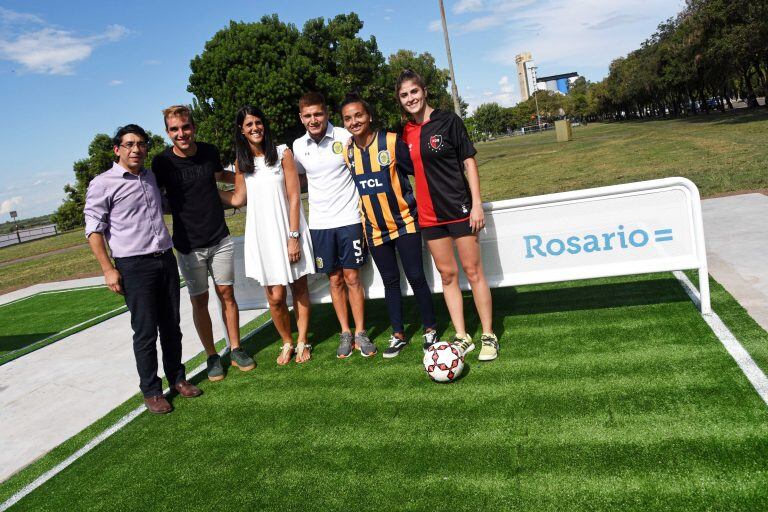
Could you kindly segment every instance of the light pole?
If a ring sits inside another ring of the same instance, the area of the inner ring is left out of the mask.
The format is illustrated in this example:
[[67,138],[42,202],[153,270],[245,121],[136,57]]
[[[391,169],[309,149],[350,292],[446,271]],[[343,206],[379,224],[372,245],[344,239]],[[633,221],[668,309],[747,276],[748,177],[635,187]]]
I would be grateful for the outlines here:
[[446,19],[443,1],[439,0],[439,6],[440,10],[445,43],[449,68],[451,83],[451,87],[454,106],[454,109],[457,115],[461,116],[461,111],[458,93],[453,66]]
[[533,96],[535,101],[538,130],[540,133],[541,129],[541,123],[538,104],[537,98],[537,94],[538,90],[536,84],[536,71],[537,67],[532,65],[531,69],[532,81],[533,89],[534,87]]

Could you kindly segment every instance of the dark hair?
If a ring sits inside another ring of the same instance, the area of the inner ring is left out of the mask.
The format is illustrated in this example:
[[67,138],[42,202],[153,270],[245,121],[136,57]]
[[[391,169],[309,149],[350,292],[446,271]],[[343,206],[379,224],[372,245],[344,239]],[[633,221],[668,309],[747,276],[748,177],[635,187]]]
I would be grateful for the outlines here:
[[239,109],[236,115],[234,139],[235,139],[235,154],[238,167],[242,172],[251,173],[254,171],[254,157],[249,144],[242,132],[242,126],[245,119],[249,114],[258,118],[262,121],[264,128],[264,135],[262,145],[266,165],[273,166],[277,163],[277,150],[267,118],[261,110],[253,106],[248,105]]
[[135,134],[143,138],[144,142],[149,143],[149,138],[146,132],[143,128],[138,125],[134,124],[129,124],[118,128],[112,140],[114,146],[119,146],[122,142],[122,137],[127,134]]
[[346,105],[354,103],[360,103],[363,107],[368,115],[372,118],[374,117],[373,111],[369,103],[362,98],[357,92],[351,92],[347,93],[344,99],[341,103],[339,109],[340,113]]
[[327,110],[327,106],[326,101],[323,95],[319,92],[307,92],[300,97],[299,102],[299,109],[309,106],[318,105],[322,106],[324,110]]

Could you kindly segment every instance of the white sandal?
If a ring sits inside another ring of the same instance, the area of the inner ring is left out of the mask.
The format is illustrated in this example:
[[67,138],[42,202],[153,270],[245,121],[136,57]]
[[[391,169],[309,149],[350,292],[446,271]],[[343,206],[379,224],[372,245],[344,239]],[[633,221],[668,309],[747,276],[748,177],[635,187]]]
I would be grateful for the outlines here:
[[[307,343],[302,342],[298,342],[296,346],[295,356],[296,358],[296,362],[299,364],[309,361],[311,358],[312,345]],[[311,357],[303,361],[299,361],[299,355],[306,352]]]
[[[289,343],[284,343],[280,351],[278,358],[277,364],[282,366],[288,364],[291,360],[293,355],[294,349],[293,345]],[[280,363],[279,360],[283,357],[287,357],[286,363]]]

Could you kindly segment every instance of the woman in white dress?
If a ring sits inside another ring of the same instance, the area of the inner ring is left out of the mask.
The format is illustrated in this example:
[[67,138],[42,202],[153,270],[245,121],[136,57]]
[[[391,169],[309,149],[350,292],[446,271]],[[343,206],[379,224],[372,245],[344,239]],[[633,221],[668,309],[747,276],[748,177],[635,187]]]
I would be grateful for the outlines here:
[[[296,363],[306,362],[311,356],[311,345],[306,341],[310,312],[310,304],[306,275],[315,272],[310,235],[301,204],[299,179],[292,152],[284,145],[276,146],[263,111],[251,106],[244,106],[238,112],[236,118],[235,139],[236,161],[235,189],[231,196],[231,204],[236,207],[249,203],[246,218],[244,252],[246,276],[255,280],[264,287],[273,322],[284,343],[276,363],[283,365],[288,364],[295,354]],[[286,286],[290,285],[298,329],[297,344],[293,344]]]

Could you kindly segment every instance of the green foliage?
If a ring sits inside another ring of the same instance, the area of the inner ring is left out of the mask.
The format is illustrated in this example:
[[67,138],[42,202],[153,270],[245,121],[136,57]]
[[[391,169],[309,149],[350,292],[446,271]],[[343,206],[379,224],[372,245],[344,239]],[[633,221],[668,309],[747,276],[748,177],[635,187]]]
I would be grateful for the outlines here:
[[611,63],[609,75],[602,82],[591,87],[587,94],[587,111],[589,115],[616,118],[656,116],[692,113],[702,110],[733,108],[729,98],[737,96],[745,99],[750,107],[757,107],[757,94],[768,95],[768,23],[768,2],[747,0],[687,0],[686,6],[679,15],[660,24],[656,32],[635,51]]
[[473,115],[474,122],[476,129],[480,132],[492,135],[499,134],[506,131],[506,117],[503,109],[499,104],[494,102],[481,105],[476,109]]
[[298,117],[298,101],[303,92],[320,91],[328,102],[333,123],[340,126],[341,120],[336,107],[349,92],[357,92],[370,103],[376,114],[375,120],[384,127],[392,128],[400,122],[399,106],[394,97],[394,85],[397,75],[406,67],[424,74],[434,107],[453,109],[447,90],[448,72],[436,67],[434,59],[429,53],[417,55],[413,51],[401,50],[390,57],[388,64],[379,50],[375,37],[363,39],[358,35],[364,24],[355,13],[338,15],[326,21],[322,18],[308,20],[300,31],[295,25],[281,21],[276,14],[265,16],[255,23],[234,22],[214,35],[206,44],[203,52],[192,60],[188,91],[195,96],[192,107],[199,127],[199,137],[218,146],[225,164],[233,162],[234,122],[236,111],[244,105],[255,105],[263,110],[278,141],[288,143],[304,132]]
[[[90,143],[88,149],[88,157],[77,161],[72,165],[75,176],[75,182],[74,186],[70,184],[65,185],[64,190],[66,194],[64,201],[52,216],[52,221],[57,224],[58,229],[62,231],[78,228],[84,224],[83,210],[85,205],[85,199],[88,186],[92,179],[101,173],[109,169],[116,160],[112,138],[105,134],[97,134]],[[163,151],[166,146],[162,137],[148,132],[150,147],[145,165],[148,169],[153,157]]]

